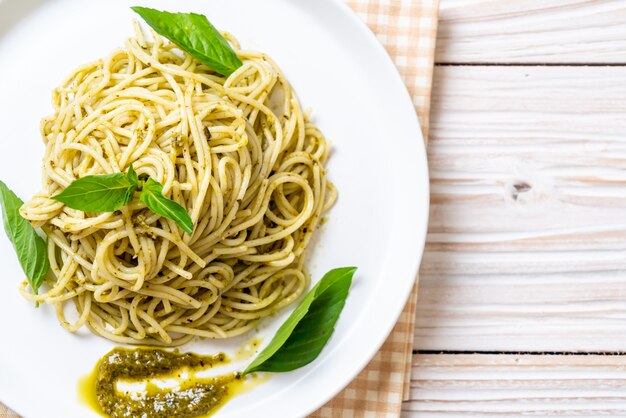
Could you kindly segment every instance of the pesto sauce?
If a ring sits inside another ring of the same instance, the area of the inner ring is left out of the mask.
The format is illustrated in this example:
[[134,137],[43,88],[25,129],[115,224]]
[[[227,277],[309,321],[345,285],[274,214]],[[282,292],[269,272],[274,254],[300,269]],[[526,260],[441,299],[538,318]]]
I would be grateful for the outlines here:
[[[182,371],[187,371],[192,377],[195,372],[229,361],[223,353],[210,356],[206,356],[189,353],[172,352],[154,348],[143,348],[135,349],[115,348],[103,357],[96,367],[95,379],[90,382],[95,388],[95,399],[102,413],[113,418],[167,418],[172,417],[189,418],[207,414],[220,407],[232,394],[232,390],[243,380],[238,372],[225,375],[207,378],[190,378],[180,379]],[[142,396],[131,395],[127,393],[121,393],[115,388],[118,381],[146,382],[146,393]],[[149,382],[150,379],[161,379],[179,378],[179,387],[171,389],[163,389]]]

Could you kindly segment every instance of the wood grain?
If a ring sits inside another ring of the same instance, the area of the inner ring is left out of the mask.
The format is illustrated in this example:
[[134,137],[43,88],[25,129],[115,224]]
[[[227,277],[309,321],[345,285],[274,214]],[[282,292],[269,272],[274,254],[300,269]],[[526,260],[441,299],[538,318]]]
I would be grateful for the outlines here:
[[436,61],[442,63],[535,63],[539,64],[554,63],[626,63],[626,2],[620,0],[441,0],[441,6]]
[[436,68],[429,154],[431,181],[431,210],[427,249],[422,265],[415,342],[415,350],[594,351],[626,351],[626,82],[626,67],[508,67],[454,66]]
[[[410,400],[403,405],[404,418],[481,416],[626,416],[626,355],[596,355],[588,352],[626,352],[626,82],[626,0],[442,0],[436,61],[442,64],[458,64],[436,68],[429,153],[432,189],[430,229],[421,274],[415,341],[415,350],[447,351],[440,354],[414,354]],[[462,354],[470,351],[496,352],[575,352],[581,355],[493,354]]]
[[615,416],[626,416],[626,358],[619,356],[587,355],[566,356],[544,355],[413,355],[413,379],[411,387],[411,400],[403,404],[403,416],[415,418],[475,416],[486,417],[519,416],[577,416],[595,417],[608,415]]

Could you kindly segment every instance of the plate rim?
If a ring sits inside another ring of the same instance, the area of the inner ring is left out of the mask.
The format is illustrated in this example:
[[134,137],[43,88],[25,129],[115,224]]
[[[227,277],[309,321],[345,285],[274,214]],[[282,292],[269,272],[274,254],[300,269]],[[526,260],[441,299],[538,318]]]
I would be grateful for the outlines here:
[[369,42],[382,58],[390,73],[394,73],[394,81],[400,84],[402,100],[406,102],[402,107],[410,107],[412,111],[412,123],[417,126],[414,141],[417,141],[418,155],[419,162],[418,167],[423,174],[419,177],[420,184],[415,184],[416,188],[424,191],[417,196],[423,206],[424,217],[421,223],[421,234],[416,234],[417,240],[413,243],[417,244],[417,248],[412,269],[412,279],[404,282],[407,286],[401,301],[395,305],[395,312],[388,317],[392,319],[385,332],[381,332],[377,342],[370,347],[368,355],[364,355],[359,365],[332,390],[325,392],[328,394],[317,406],[310,408],[301,416],[305,417],[316,411],[330,401],[344,389],[365,369],[380,350],[390,335],[398,321],[407,303],[413,288],[418,281],[418,275],[426,242],[430,211],[430,181],[426,145],[422,129],[421,121],[418,115],[407,87],[398,68],[384,46],[370,27],[348,5],[346,0],[325,0],[338,7],[345,17],[362,32]]

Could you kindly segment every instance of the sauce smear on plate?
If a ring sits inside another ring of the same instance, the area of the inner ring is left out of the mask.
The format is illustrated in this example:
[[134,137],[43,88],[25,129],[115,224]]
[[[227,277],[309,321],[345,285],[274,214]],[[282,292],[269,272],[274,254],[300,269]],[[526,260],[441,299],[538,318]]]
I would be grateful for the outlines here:
[[234,395],[243,391],[244,378],[237,372],[208,377],[198,377],[198,373],[214,366],[227,363],[229,360],[225,354],[205,355],[167,351],[155,348],[141,348],[135,349],[115,348],[100,359],[93,372],[81,380],[79,387],[80,396],[89,406],[102,415],[115,418],[143,416],[147,418],[176,417],[188,418],[208,415],[215,411]]

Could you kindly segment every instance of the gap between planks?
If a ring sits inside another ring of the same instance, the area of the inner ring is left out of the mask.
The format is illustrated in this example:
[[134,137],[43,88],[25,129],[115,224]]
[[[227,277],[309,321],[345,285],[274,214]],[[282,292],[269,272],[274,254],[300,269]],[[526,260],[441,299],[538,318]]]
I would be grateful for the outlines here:
[[529,355],[507,354],[490,355],[462,354],[455,355],[437,354],[415,354],[413,358],[413,363],[410,400],[403,404],[402,418],[415,418],[477,416],[483,417],[522,416],[550,416],[569,417],[626,416],[626,356],[588,355]]

